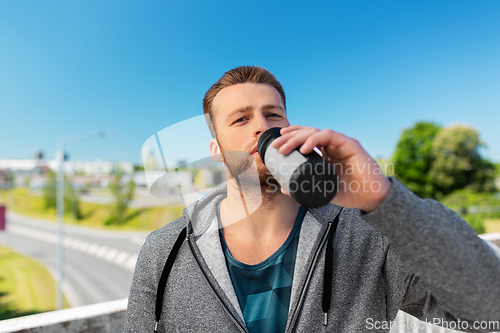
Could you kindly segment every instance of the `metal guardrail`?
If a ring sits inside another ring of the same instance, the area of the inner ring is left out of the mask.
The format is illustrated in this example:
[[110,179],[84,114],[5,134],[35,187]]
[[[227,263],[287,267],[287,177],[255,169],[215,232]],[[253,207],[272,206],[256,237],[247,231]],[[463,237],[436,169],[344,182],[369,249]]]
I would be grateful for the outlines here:
[[454,211],[458,213],[462,213],[462,212],[465,208],[465,212],[474,214],[479,213],[495,213],[500,212],[500,206],[468,206],[470,207],[457,208],[453,208]]
[[500,248],[500,232],[495,232],[497,233],[491,233],[479,235],[481,238],[489,241],[496,245],[496,246]]
[[[125,315],[127,304],[127,299],[119,300],[74,308],[44,313],[0,321],[0,333],[102,333],[116,333],[123,332]],[[421,321],[412,316],[400,311],[396,319],[393,323],[377,323],[373,322],[373,330],[367,326],[367,331],[386,331],[380,327],[377,330],[376,325],[390,325],[390,333],[455,333],[460,331],[453,330],[449,328],[445,328]],[[491,241],[500,247],[500,233],[493,233],[489,234],[479,235],[484,239]],[[491,329],[497,330],[495,325]],[[368,321],[366,325],[371,325]]]
[[0,333],[68,333],[105,333],[123,332],[125,315],[127,304],[127,299],[122,299],[114,301],[67,309],[49,312],[0,321]]

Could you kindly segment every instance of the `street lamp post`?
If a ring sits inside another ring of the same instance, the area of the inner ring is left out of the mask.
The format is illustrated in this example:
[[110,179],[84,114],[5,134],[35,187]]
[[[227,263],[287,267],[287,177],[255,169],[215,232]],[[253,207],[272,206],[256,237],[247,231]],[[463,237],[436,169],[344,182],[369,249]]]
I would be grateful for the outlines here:
[[100,131],[98,132],[94,132],[62,138],[58,140],[58,149],[56,153],[56,157],[58,165],[57,180],[57,235],[56,258],[57,283],[56,290],[56,309],[59,310],[63,308],[63,292],[62,292],[64,280],[64,248],[63,244],[64,238],[64,160],[65,162],[64,153],[65,145],[72,143],[91,139],[112,136],[111,132],[105,131]]

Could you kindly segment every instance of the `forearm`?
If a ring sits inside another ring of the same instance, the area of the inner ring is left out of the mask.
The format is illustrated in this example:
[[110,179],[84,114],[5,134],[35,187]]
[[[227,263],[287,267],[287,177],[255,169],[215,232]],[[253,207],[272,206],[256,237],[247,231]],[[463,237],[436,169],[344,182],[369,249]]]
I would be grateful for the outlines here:
[[486,320],[497,319],[500,311],[500,300],[498,296],[500,289],[500,256],[485,242],[479,238],[472,228],[455,213],[435,200],[423,200],[419,198],[396,180],[391,178],[393,183],[389,195],[380,206],[370,213],[360,213],[363,219],[377,228],[388,237],[394,253],[416,274],[428,285],[433,296],[451,312],[454,316],[477,320]]

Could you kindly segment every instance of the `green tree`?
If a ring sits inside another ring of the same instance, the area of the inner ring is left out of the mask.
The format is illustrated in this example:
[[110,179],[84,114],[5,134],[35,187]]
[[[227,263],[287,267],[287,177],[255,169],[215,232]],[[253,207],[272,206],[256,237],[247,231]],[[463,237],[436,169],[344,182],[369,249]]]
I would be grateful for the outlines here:
[[49,170],[46,174],[46,181],[45,185],[42,190],[44,201],[44,207],[45,209],[56,208],[57,202],[57,190],[56,173],[51,170]]
[[135,164],[133,167],[134,172],[139,171],[144,171],[145,169],[144,165],[141,165]]
[[[82,219],[82,213],[81,213],[79,197],[77,192],[73,186],[70,180],[65,175],[64,200],[64,209],[66,214],[70,214],[77,220]],[[44,209],[57,209],[57,180],[56,173],[51,170],[49,170],[46,175],[46,183],[42,190],[44,201]]]
[[124,172],[118,169],[113,176],[113,181],[111,182],[109,187],[115,199],[112,205],[111,210],[110,216],[106,219],[105,223],[106,225],[115,224],[120,224],[124,223],[127,219],[127,210],[130,202],[134,197],[135,184],[132,178],[124,185],[123,180]]
[[461,217],[477,232],[475,233],[482,234],[486,232],[486,230],[484,224],[484,219],[481,215],[477,214],[467,214]]
[[436,196],[441,197],[446,195],[458,189],[469,188],[477,192],[482,191],[494,191],[494,182],[495,168],[493,164],[480,156],[479,148],[485,145],[479,138],[479,133],[475,130],[469,127],[462,125],[458,125],[441,130],[435,137],[432,147],[432,152],[433,162],[429,174],[436,192]]
[[402,183],[419,196],[423,198],[434,197],[434,187],[429,172],[433,162],[432,148],[434,139],[441,129],[440,125],[430,122],[419,122],[411,128],[404,130],[397,145],[392,161],[395,175]]

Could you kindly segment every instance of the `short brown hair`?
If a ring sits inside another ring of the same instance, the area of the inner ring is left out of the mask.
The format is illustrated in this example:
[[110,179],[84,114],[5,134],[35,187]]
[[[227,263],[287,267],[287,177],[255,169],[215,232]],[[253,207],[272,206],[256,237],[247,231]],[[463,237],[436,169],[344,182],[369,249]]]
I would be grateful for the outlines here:
[[[216,137],[216,131],[214,121],[214,112],[212,108],[213,101],[216,96],[223,88],[242,83],[260,83],[269,84],[277,90],[281,97],[285,111],[286,109],[286,99],[284,91],[281,84],[272,73],[262,67],[254,66],[240,66],[228,71],[214,84],[210,88],[205,95],[203,101],[203,110],[211,133],[214,138]],[[211,117],[209,120],[207,116]]]

